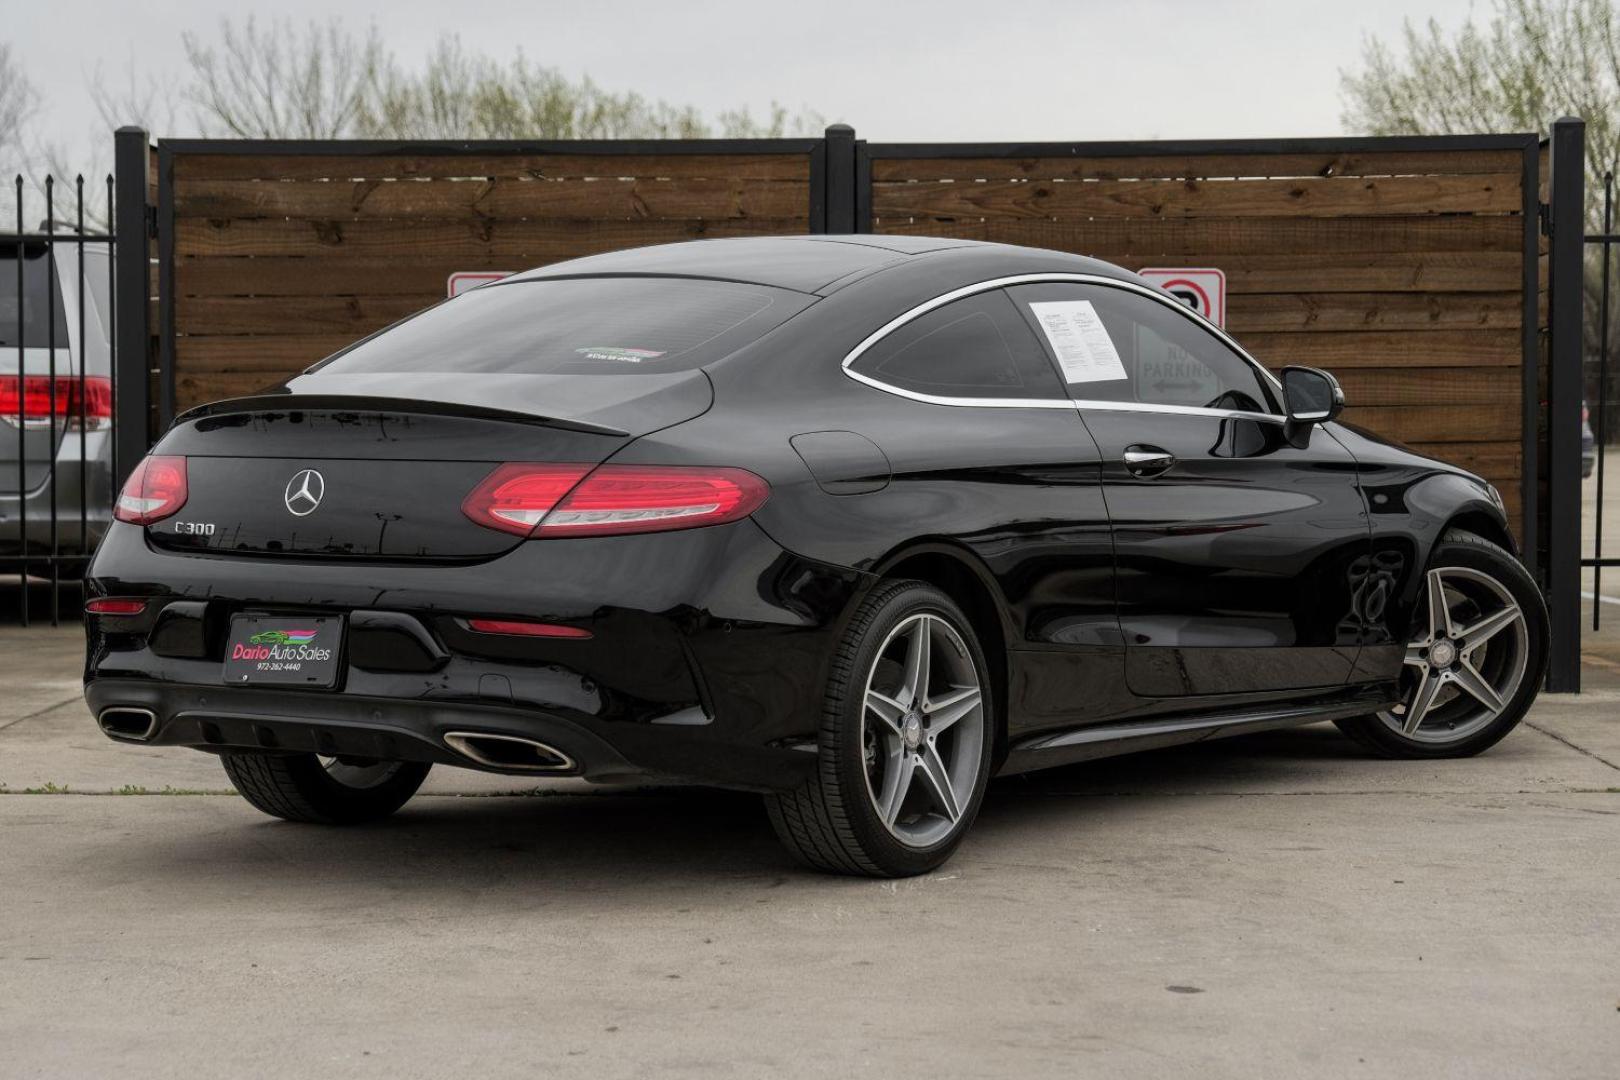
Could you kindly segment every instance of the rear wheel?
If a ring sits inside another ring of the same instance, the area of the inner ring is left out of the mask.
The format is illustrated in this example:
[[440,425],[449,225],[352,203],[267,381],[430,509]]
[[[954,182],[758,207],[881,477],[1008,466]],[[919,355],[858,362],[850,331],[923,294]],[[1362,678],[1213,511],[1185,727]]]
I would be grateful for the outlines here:
[[945,593],[918,582],[897,582],[880,588],[862,604],[834,654],[818,745],[819,765],[816,776],[799,790],[766,798],[770,817],[781,840],[803,863],[823,871],[880,876],[907,876],[931,871],[949,858],[976,816],[988,781],[993,737],[993,704],[984,656],[967,619]]
[[313,754],[281,754],[246,751],[221,754],[222,763],[235,788],[252,805],[266,814],[292,821],[325,824],[354,824],[380,819],[396,811],[415,794],[432,768],[428,763],[384,761],[369,759],[321,757]]
[[1424,580],[1424,596],[1419,603],[1401,677],[1402,702],[1387,712],[1337,722],[1343,732],[1386,757],[1439,758],[1475,755],[1497,742],[1519,723],[1536,696],[1545,669],[1547,621],[1541,594],[1525,569],[1509,552],[1471,533],[1451,531],[1437,544]]

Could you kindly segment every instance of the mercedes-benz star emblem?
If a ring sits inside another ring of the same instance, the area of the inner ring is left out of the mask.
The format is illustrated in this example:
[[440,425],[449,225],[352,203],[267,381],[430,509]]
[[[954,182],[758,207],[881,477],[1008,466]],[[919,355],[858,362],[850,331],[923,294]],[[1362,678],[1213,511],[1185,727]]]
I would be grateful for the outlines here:
[[318,471],[311,469],[305,469],[294,475],[285,489],[284,502],[289,512],[300,517],[309,515],[318,507],[324,495],[324,479]]

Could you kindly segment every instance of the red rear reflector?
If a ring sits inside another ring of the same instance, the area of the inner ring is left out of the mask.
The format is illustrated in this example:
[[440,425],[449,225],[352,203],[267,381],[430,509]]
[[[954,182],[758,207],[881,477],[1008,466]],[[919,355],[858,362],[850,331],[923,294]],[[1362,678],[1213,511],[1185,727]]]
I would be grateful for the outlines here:
[[574,639],[588,639],[593,636],[590,631],[577,627],[526,621],[482,619],[467,619],[466,623],[469,629],[479,633],[516,636]]
[[188,494],[186,458],[177,456],[148,456],[139,463],[126,481],[114,506],[114,516],[117,520],[139,525],[147,525],[173,515],[185,504]]
[[545,465],[541,464],[509,463],[497,467],[463,501],[462,512],[477,524],[527,537],[546,514],[592,467],[584,464]]
[[134,598],[96,598],[88,601],[85,605],[85,611],[92,614],[105,615],[138,615],[145,611],[147,604],[146,600]]
[[0,375],[0,418],[28,426],[49,424],[53,413],[57,419],[76,423],[82,416],[86,429],[99,429],[109,425],[112,417],[112,386],[109,377],[61,375],[62,376],[31,375],[20,378],[16,374]]
[[763,478],[739,468],[614,465],[599,466],[510,463],[497,467],[463,502],[463,513],[479,524],[524,536],[596,536],[681,529],[726,523],[747,517],[766,501],[770,490]]

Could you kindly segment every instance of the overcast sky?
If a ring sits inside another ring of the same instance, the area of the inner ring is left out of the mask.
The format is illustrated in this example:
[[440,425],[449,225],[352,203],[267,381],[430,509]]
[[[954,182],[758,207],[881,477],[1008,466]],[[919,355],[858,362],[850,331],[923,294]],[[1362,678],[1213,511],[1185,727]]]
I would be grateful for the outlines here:
[[374,21],[402,63],[422,58],[443,31],[459,32],[468,48],[506,57],[520,47],[530,59],[600,83],[714,111],[746,104],[759,111],[773,99],[851,123],[862,137],[886,140],[1033,140],[1326,135],[1340,131],[1339,71],[1355,64],[1367,33],[1394,38],[1408,13],[1455,26],[1476,6],[1469,0],[1359,0],[1353,3],[1261,0],[807,0],[391,0],[387,3],[334,0],[282,0],[262,7],[191,0],[63,3],[9,0],[0,39],[12,41],[44,100],[49,124],[63,142],[88,142],[96,117],[84,85],[99,61],[108,78],[120,82],[132,56],[142,69],[182,69],[181,31],[213,34],[223,12],[282,14],[301,21],[339,14],[357,30]]

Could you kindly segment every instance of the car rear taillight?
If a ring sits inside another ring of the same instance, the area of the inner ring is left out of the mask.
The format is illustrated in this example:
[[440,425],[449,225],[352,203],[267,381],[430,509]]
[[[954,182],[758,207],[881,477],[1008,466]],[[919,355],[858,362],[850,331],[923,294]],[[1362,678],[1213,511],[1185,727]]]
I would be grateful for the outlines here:
[[545,465],[540,464],[508,463],[498,467],[467,496],[462,505],[464,514],[479,525],[527,537],[545,516],[591,469],[591,465],[579,464]]
[[114,516],[117,520],[138,525],[148,525],[173,515],[185,504],[188,494],[186,458],[177,456],[148,456],[139,463],[126,481],[114,506]]
[[755,511],[770,494],[765,480],[739,468],[619,465],[590,466],[511,463],[498,467],[462,503],[467,517],[482,525],[525,536],[596,536],[693,528],[740,520]]
[[26,427],[42,427],[51,424],[53,415],[57,421],[76,426],[82,420],[85,430],[100,430],[110,426],[112,417],[112,388],[110,379],[98,376],[51,376],[0,374],[0,419]]

